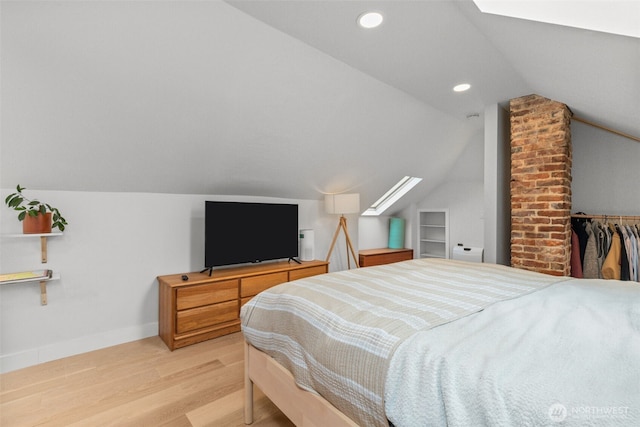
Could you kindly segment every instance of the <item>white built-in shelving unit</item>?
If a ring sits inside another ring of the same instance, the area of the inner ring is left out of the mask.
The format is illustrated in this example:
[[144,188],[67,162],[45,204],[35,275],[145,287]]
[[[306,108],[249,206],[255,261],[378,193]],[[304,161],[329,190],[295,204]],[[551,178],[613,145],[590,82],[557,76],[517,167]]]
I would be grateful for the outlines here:
[[449,258],[449,240],[448,217],[448,209],[442,209],[434,210],[430,209],[418,209],[417,241],[418,247],[416,251],[419,258]]

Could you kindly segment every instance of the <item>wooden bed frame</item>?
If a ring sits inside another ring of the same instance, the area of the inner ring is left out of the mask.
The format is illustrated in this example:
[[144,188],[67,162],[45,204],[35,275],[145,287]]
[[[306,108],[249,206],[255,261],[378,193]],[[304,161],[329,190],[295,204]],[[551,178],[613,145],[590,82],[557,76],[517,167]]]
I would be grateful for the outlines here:
[[245,385],[244,420],[245,424],[253,424],[253,387],[254,383],[297,427],[306,426],[318,427],[330,425],[337,427],[358,427],[357,424],[326,400],[318,395],[302,389],[297,386],[291,373],[271,357],[252,346],[245,341],[245,360],[244,377]]

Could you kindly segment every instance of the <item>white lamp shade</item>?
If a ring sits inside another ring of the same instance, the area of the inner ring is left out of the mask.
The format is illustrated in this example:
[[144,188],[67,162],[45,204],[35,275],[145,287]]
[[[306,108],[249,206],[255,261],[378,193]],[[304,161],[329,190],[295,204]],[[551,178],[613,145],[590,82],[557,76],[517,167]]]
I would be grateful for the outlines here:
[[347,214],[360,213],[359,193],[353,193],[351,194],[331,194],[325,195],[325,209],[328,214]]

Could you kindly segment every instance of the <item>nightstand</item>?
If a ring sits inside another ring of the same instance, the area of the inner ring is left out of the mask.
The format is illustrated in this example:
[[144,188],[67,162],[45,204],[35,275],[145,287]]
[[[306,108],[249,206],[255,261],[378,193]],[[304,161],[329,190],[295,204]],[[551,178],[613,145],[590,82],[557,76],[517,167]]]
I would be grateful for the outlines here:
[[382,248],[378,249],[368,249],[359,251],[359,263],[360,267],[365,267],[386,264],[413,259],[413,249],[397,249]]

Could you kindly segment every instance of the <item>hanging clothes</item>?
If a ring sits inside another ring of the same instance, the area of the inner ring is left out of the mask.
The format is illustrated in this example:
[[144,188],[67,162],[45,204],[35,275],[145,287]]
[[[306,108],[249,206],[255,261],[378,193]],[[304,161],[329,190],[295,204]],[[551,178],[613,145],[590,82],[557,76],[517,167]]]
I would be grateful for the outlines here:
[[588,237],[586,229],[587,220],[582,218],[572,218],[572,229],[577,235],[579,242],[580,262],[582,266],[584,261],[584,256],[586,248]]
[[572,237],[571,276],[576,277],[611,279],[640,282],[640,216],[634,217],[612,217],[620,223],[607,223],[608,217],[599,215],[594,217],[603,218],[604,222],[597,221],[585,214],[577,214],[571,219],[572,231]]
[[570,260],[571,272],[571,276],[575,278],[583,278],[582,264],[580,258],[580,245],[578,236],[576,232],[572,229],[572,237],[571,256]]
[[638,251],[637,234],[634,234],[634,228],[629,225],[625,226],[629,240],[630,246],[628,255],[629,259],[630,273],[630,280],[634,281],[638,281]]
[[621,245],[620,250],[620,280],[628,281],[630,279],[629,268],[629,259],[627,253],[627,249],[628,237],[624,228],[620,226],[616,226],[616,230],[618,234],[620,241]]
[[611,241],[608,233],[602,223],[598,221],[593,221],[592,224],[593,233],[595,238],[597,254],[597,260],[598,278],[602,279],[602,268],[606,255],[609,251]]
[[[620,262],[620,256],[621,252],[620,245],[620,238],[612,238],[611,246],[607,255],[606,256],[602,269],[602,277],[605,279],[615,279],[620,280],[621,275]],[[611,229],[612,225],[610,223],[608,230],[612,233],[613,237],[617,237],[616,229]]]
[[598,261],[598,249],[593,224],[587,223],[585,226],[585,230],[588,235],[582,267],[583,277],[586,278],[596,279],[600,277],[600,269]]

